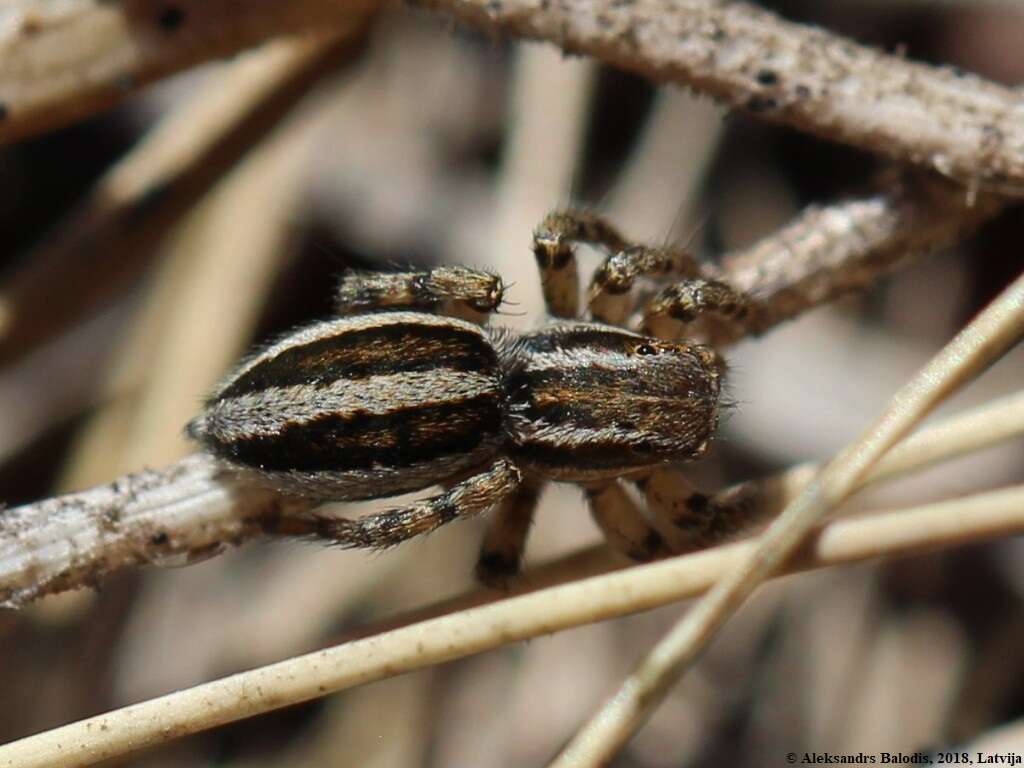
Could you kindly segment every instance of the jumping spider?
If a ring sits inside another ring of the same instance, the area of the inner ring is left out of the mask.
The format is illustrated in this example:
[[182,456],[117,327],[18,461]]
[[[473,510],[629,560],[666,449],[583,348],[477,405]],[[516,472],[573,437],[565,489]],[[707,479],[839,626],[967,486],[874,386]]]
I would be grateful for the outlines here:
[[[556,319],[522,336],[450,316],[494,312],[504,299],[500,277],[457,266],[402,273],[348,273],[337,291],[339,318],[318,322],[290,334],[244,361],[219,387],[187,430],[209,452],[283,492],[321,500],[358,500],[391,496],[442,484],[446,491],[391,511],[349,520],[318,514],[276,521],[277,533],[313,536],[349,547],[385,548],[454,520],[498,508],[482,548],[477,571],[483,582],[498,583],[517,571],[539,492],[546,481],[573,482],[584,488],[594,517],[611,544],[631,557],[646,560],[677,550],[642,514],[620,483],[635,481],[654,512],[685,533],[683,547],[701,546],[717,535],[729,514],[694,491],[674,466],[703,456],[717,427],[723,363],[711,346],[671,339],[672,323],[701,321],[709,334],[716,322],[743,323],[754,303],[702,268],[685,250],[632,245],[604,220],[578,211],[548,215],[532,236],[548,311]],[[589,322],[578,319],[578,280],[574,243],[597,245],[609,254],[588,289]],[[632,316],[636,279],[676,281],[647,301],[639,315],[643,334],[621,327]]]

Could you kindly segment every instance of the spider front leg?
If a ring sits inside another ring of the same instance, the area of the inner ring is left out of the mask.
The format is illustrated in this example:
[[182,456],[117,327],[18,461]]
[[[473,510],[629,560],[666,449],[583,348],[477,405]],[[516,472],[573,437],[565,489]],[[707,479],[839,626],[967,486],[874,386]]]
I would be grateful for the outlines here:
[[680,553],[694,551],[718,544],[752,527],[760,521],[758,505],[750,488],[742,486],[736,491],[726,491],[710,497],[696,490],[679,470],[671,468],[659,468],[636,480],[636,484],[643,494],[648,507],[659,521],[663,530],[672,532],[671,545],[673,552]]
[[554,317],[573,318],[579,315],[579,280],[574,246],[578,241],[601,246],[612,252],[624,250],[628,244],[615,228],[605,220],[595,215],[580,211],[569,210],[549,213],[533,233],[533,250],[541,275],[544,297],[548,313]]
[[633,300],[630,292],[638,277],[647,276],[655,278],[674,277],[694,278],[700,274],[700,268],[695,258],[685,249],[673,247],[653,247],[637,245],[625,249],[609,256],[595,272],[588,291],[588,306],[594,319],[608,324],[623,325],[633,311]]
[[456,266],[444,266],[431,269],[400,272],[384,272],[350,271],[343,276],[336,293],[336,311],[344,315],[380,310],[404,308],[452,315],[476,321],[497,310],[503,300],[504,286],[499,276],[468,268]]
[[527,537],[533,520],[543,483],[527,478],[500,505],[489,524],[476,566],[476,576],[480,582],[493,588],[503,588],[519,571]]
[[[644,331],[660,338],[671,339],[679,336],[679,323],[689,324],[706,317],[732,324],[741,324],[752,312],[755,304],[750,297],[724,282],[697,278],[683,281],[665,288],[646,305],[643,314]],[[713,324],[707,331],[710,343],[714,343]]]
[[469,518],[488,511],[515,492],[523,478],[518,468],[508,460],[500,459],[484,471],[459,482],[443,493],[396,509],[355,519],[348,519],[318,514],[281,518],[268,524],[268,533],[317,538],[348,548],[384,549],[398,544],[410,538],[432,531],[453,520]]
[[644,562],[671,554],[671,550],[664,538],[645,518],[642,511],[632,500],[618,481],[589,486],[585,490],[592,515],[610,545],[631,559]]

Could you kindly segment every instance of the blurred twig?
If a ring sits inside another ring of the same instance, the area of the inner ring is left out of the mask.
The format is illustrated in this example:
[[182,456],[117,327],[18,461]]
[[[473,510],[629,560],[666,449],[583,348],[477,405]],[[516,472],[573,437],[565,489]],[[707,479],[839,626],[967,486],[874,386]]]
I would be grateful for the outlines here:
[[730,283],[757,298],[760,308],[746,329],[757,334],[846,292],[866,288],[884,274],[906,264],[912,258],[955,242],[1003,209],[999,199],[985,194],[970,202],[961,187],[931,175],[905,173],[877,194],[824,206],[811,205],[787,225],[744,251],[725,256],[723,270]]
[[788,22],[753,5],[742,2],[721,3],[710,0],[567,0],[558,3],[527,0],[417,0],[421,6],[448,13],[478,28],[551,42],[570,53],[584,54],[639,73],[652,80],[689,86],[768,120],[787,124],[814,134],[937,170],[973,188],[978,186],[1010,194],[1024,194],[1024,102],[1016,91],[955,69],[931,67],[881,52],[818,28]]
[[0,144],[61,125],[113,104],[146,83],[202,62],[235,53],[272,37],[309,32],[347,34],[363,26],[369,12],[379,4],[376,0],[345,0],[274,2],[263,0],[116,0],[112,2],[69,0],[57,4],[46,0],[11,0],[0,13]]
[[203,397],[246,346],[274,278],[289,252],[287,246],[302,197],[302,184],[310,167],[314,133],[323,129],[329,109],[318,98],[291,112],[288,118],[182,218],[177,229],[160,247],[161,260],[147,284],[146,297],[128,342],[121,348],[106,387],[109,399],[77,436],[75,449],[65,468],[62,488],[81,489],[145,464],[159,466],[181,457],[191,449],[180,430]]
[[[642,611],[699,594],[750,556],[757,544],[732,545],[574,582],[447,615],[235,675],[113,711],[0,746],[0,766],[85,766],[196,732],[342,690],[568,628]],[[884,556],[895,556],[1024,531],[1024,485],[956,500],[830,524],[823,529],[798,560],[790,563],[786,570],[802,570]]]
[[162,120],[139,145],[112,167],[51,237],[28,255],[25,267],[0,288],[0,364],[8,364],[100,304],[145,268],[154,244],[196,200],[240,158],[279,122],[319,77],[353,55],[362,40],[362,26],[342,36],[315,35],[279,41],[247,55],[215,75],[191,101]]

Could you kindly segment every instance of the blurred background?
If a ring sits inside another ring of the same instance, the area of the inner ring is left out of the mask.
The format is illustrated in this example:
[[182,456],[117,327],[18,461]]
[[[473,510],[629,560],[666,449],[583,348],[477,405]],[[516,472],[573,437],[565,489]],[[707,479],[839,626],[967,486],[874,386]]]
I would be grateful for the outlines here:
[[[710,101],[544,47],[479,37],[434,14],[396,7],[381,13],[360,45],[315,56],[202,165],[172,201],[151,188],[99,239],[88,240],[89,227],[142,173],[129,154],[160,130],[184,142],[209,104],[230,105],[277,55],[275,44],[170,78],[94,118],[0,149],[0,291],[28,291],[34,310],[0,337],[0,499],[11,505],[111,480],[126,471],[165,464],[191,450],[180,432],[212,385],[251,344],[331,312],[333,283],[344,269],[459,263],[496,270],[512,283],[509,313],[496,322],[522,329],[541,320],[540,291],[528,237],[546,211],[572,203],[603,212],[636,241],[685,243],[709,261],[774,231],[805,206],[867,191],[887,166],[876,157],[721,110]],[[905,752],[979,741],[1024,753],[1024,549],[1015,539],[910,559],[808,574],[771,583],[744,608],[615,765],[648,767],[780,764],[786,751]],[[364,624],[469,588],[482,528],[473,520],[379,556],[279,542],[253,544],[191,568],[127,572],[93,591],[51,597],[20,613],[0,612],[0,742],[335,642]],[[372,685],[186,739],[129,760],[138,765],[518,766],[543,764],[685,608],[673,607],[567,632]],[[1014,205],[963,243],[917,263],[861,295],[818,310],[730,353],[732,409],[711,458],[694,467],[692,477],[705,491],[831,454],[858,434],[901,384],[1022,268],[1023,210]],[[921,60],[954,65],[1011,85],[1024,79],[1024,10],[1009,1],[792,2],[768,4],[779,12]],[[1024,480],[1024,447],[1018,441],[902,480],[856,502],[872,509],[940,499]],[[599,540],[575,487],[556,487],[545,495],[528,551],[528,565]],[[1014,390],[1024,379],[1024,355],[1018,349],[942,410],[946,414]],[[583,253],[582,273],[597,265],[597,254]]]

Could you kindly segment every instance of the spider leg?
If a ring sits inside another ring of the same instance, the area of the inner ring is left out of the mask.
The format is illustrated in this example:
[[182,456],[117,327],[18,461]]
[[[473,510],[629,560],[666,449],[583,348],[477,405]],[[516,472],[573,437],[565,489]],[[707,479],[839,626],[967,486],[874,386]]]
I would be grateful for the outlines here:
[[402,308],[436,312],[478,321],[498,308],[503,298],[504,286],[499,276],[461,266],[441,266],[434,269],[397,272],[350,271],[341,278],[336,294],[336,309],[339,314],[345,315],[371,311]]
[[678,322],[689,324],[712,315],[712,320],[734,324],[740,324],[753,313],[754,301],[747,295],[720,281],[697,278],[683,281],[666,287],[647,304],[643,312],[643,326],[645,331],[660,338],[672,339],[678,336]]
[[592,515],[610,545],[633,560],[647,561],[670,554],[671,550],[664,538],[645,518],[641,510],[632,500],[618,481],[585,488]]
[[574,244],[580,242],[595,244],[613,252],[622,250],[628,246],[627,242],[611,224],[596,215],[581,211],[568,210],[549,213],[533,233],[533,250],[541,275],[544,296],[548,313],[554,317],[571,318],[579,315],[579,279]]
[[679,470],[671,468],[658,468],[635,482],[645,496],[646,503],[664,529],[671,532],[671,547],[677,553],[698,550],[720,543],[752,527],[762,520],[756,500],[749,487],[726,491],[710,497],[697,491]]
[[403,507],[355,519],[349,519],[317,514],[280,518],[269,525],[268,532],[273,534],[319,538],[349,548],[383,549],[400,543],[412,537],[432,531],[453,520],[472,517],[487,511],[515,492],[521,481],[521,472],[510,462],[501,458],[487,469],[456,484],[441,494],[415,502]]
[[610,255],[595,272],[588,290],[588,304],[592,317],[601,322],[621,326],[632,313],[634,299],[630,292],[637,278],[643,276],[658,278],[671,277],[694,278],[701,274],[698,262],[686,249],[675,247],[654,247],[635,245]]
[[504,499],[488,526],[476,566],[476,575],[479,581],[488,586],[499,588],[519,572],[522,556],[543,483],[525,478],[517,489]]

